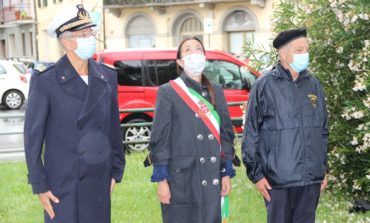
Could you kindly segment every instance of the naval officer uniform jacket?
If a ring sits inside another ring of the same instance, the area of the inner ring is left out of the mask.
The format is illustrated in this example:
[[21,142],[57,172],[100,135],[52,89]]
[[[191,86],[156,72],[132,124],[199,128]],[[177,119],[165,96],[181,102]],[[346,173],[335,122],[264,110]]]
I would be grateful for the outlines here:
[[125,164],[122,142],[117,97],[117,77],[115,72],[103,67],[92,60],[88,60],[88,85],[84,82],[72,66],[68,58],[64,56],[53,66],[42,72],[33,74],[31,82],[28,105],[27,105],[24,129],[25,151],[28,170],[28,178],[34,193],[39,194],[50,190],[60,200],[58,204],[51,202],[56,215],[52,221],[45,212],[45,222],[72,223],[110,223],[110,186],[113,177],[117,182],[121,181]]

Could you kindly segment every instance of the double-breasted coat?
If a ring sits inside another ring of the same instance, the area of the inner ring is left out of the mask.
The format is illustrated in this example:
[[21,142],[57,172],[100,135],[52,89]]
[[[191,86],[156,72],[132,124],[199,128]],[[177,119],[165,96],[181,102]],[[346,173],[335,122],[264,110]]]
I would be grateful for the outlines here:
[[29,97],[26,113],[24,132],[26,157],[29,181],[35,194],[43,193],[49,190],[61,201],[57,204],[51,202],[56,215],[52,221],[45,212],[45,222],[76,223],[110,223],[110,187],[112,177],[119,183],[122,178],[125,161],[123,151],[117,97],[117,77],[115,72],[103,67],[92,60],[88,60],[88,86],[82,79],[72,66],[68,58],[64,56],[53,66],[42,72],[33,74],[31,81]]
[[[171,194],[170,204],[161,204],[163,222],[168,223],[217,223],[221,222],[221,164],[220,145],[209,129],[194,111],[186,104],[169,84],[165,84],[159,88],[156,101],[156,108],[150,143],[151,153],[151,158],[154,165],[168,165],[170,179],[168,180]],[[221,143],[221,147],[226,159],[232,160],[234,156],[233,140],[234,136],[232,125],[222,88],[219,85],[212,83],[215,91],[216,103],[216,109],[221,119],[220,131]],[[204,96],[208,94],[209,92],[200,86],[184,74],[181,76],[187,86],[192,88]]]

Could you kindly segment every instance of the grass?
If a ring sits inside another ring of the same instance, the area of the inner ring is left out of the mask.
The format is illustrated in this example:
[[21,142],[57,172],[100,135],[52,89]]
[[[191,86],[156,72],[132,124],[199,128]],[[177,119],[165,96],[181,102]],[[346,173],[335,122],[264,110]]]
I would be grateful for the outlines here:
[[[146,156],[142,153],[138,154],[132,154],[126,157],[127,163],[123,182],[117,186],[112,196],[112,223],[161,223],[161,218],[159,205],[156,195],[156,185],[149,181],[152,169],[143,167],[142,162]],[[43,213],[37,197],[32,195],[30,186],[27,183],[26,175],[27,173],[25,162],[5,162],[0,164],[0,223],[38,223],[43,221]],[[245,167],[237,168],[237,175],[233,180],[233,191],[230,197],[231,207],[231,216],[228,223],[258,223],[266,222],[266,213],[262,198],[251,183],[247,179],[245,175]],[[340,222],[370,222],[370,213],[362,214],[348,214],[349,202],[339,196],[335,196],[331,193],[326,191],[321,198],[317,213],[317,222],[335,223]]]

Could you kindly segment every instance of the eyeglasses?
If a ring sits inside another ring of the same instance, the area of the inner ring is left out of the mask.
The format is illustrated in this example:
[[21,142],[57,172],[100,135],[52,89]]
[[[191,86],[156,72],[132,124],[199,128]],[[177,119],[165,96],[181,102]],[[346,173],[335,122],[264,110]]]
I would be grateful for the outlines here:
[[72,35],[66,38],[72,39],[83,38],[87,38],[92,36],[96,37],[97,32],[95,31],[86,31],[88,32],[84,32],[79,35]]

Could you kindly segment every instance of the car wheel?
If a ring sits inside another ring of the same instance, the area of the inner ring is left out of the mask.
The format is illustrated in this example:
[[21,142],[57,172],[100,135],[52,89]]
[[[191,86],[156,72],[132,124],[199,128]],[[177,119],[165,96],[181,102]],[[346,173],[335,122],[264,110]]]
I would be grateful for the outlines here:
[[[149,141],[151,132],[151,130],[149,126],[142,126],[138,127],[134,126],[136,127],[125,127],[123,130],[123,137],[124,141],[128,142],[143,141]],[[142,143],[138,144],[131,144],[125,145],[126,149],[127,149],[134,152],[141,152],[148,148],[149,144],[150,143]],[[143,119],[133,119],[129,121],[125,124],[131,124],[138,123],[147,122],[147,120]]]
[[18,91],[14,90],[12,90],[7,92],[6,92],[3,97],[2,101],[3,105],[4,105],[9,109],[13,110],[18,109],[22,106],[24,101],[24,97],[22,93]]

